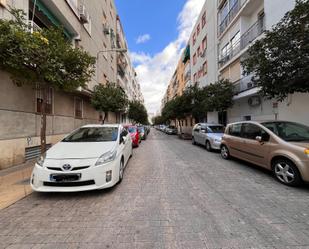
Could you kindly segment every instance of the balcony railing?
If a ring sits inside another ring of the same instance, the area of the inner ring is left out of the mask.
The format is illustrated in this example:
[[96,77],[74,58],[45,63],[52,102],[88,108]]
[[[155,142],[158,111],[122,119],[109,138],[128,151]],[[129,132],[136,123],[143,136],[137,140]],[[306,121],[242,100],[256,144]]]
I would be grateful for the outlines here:
[[258,21],[251,26],[240,38],[239,40],[235,42],[235,44],[228,49],[225,53],[220,55],[219,62],[219,67],[221,67],[244,49],[265,31],[265,26],[264,17],[261,17]]
[[233,83],[234,85],[234,94],[237,95],[243,92],[247,91],[256,87],[257,87],[257,84],[252,81],[252,75],[250,75],[245,77],[241,79],[240,79]]
[[233,19],[237,14],[241,8],[247,1],[247,0],[242,4],[241,5],[241,0],[237,0],[233,6],[230,9],[226,17],[223,19],[218,28],[218,32],[220,36],[225,30],[231,22]]
[[29,19],[28,25],[29,23],[29,30],[31,33],[35,32],[39,32],[43,29],[40,27],[34,22],[30,20]]

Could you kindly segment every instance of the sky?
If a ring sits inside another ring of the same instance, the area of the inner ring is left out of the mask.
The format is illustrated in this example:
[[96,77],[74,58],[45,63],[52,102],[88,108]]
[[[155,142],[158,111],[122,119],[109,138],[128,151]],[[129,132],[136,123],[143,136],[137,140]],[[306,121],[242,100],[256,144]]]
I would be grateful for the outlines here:
[[137,73],[138,81],[140,84],[145,101],[145,105],[149,113],[156,113],[160,110],[161,102],[169,82],[175,70],[182,51],[188,41],[190,34],[205,1],[206,0],[115,0],[118,12],[121,20],[128,44],[131,58]]

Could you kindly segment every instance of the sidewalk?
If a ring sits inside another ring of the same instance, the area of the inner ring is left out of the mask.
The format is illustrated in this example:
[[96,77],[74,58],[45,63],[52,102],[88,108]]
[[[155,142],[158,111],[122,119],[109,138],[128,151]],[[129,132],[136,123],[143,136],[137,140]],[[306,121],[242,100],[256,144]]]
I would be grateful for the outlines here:
[[9,206],[19,200],[28,195],[32,192],[29,182],[32,169],[34,165],[34,161],[30,161],[23,164],[7,169],[0,171],[0,210],[5,208]]

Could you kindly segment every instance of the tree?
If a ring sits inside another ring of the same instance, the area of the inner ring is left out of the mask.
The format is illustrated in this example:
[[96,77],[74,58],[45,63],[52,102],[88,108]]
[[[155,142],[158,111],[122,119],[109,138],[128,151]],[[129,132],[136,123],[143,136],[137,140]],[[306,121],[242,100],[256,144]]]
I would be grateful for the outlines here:
[[202,102],[202,108],[208,112],[215,112],[213,111],[221,112],[226,110],[232,106],[233,104],[233,98],[234,94],[233,90],[234,86],[233,85],[230,81],[226,80],[219,80],[219,81],[213,84],[211,84],[207,86],[202,90],[204,99]]
[[137,101],[131,101],[129,105],[129,109],[128,114],[129,119],[130,119],[137,123],[143,124],[147,124],[149,123],[148,119],[148,115],[147,111],[145,107],[141,102]]
[[128,99],[126,94],[123,90],[123,89],[118,86],[114,83],[108,83],[105,85],[99,85],[95,86],[91,101],[92,106],[98,111],[104,113],[104,117],[102,121],[103,125],[109,112],[124,112],[126,109],[128,105]]
[[309,0],[298,0],[294,9],[286,14],[282,20],[270,31],[267,31],[264,38],[256,42],[249,48],[247,57],[242,62],[246,74],[254,73],[253,80],[261,89],[261,95],[268,98],[275,98],[279,101],[283,101],[288,95],[297,92],[309,92],[309,27]]
[[78,48],[72,48],[71,43],[65,37],[62,29],[56,27],[32,33],[28,32],[29,28],[25,19],[25,15],[21,10],[11,9],[11,13],[16,18],[13,20],[0,20],[0,69],[4,70],[10,73],[13,82],[18,86],[29,84],[42,92],[41,119],[41,153],[46,152],[46,101],[47,89],[50,87],[60,90],[67,91],[73,91],[80,87],[85,87],[87,82],[90,80],[94,72],[95,58],[90,56],[88,53]]

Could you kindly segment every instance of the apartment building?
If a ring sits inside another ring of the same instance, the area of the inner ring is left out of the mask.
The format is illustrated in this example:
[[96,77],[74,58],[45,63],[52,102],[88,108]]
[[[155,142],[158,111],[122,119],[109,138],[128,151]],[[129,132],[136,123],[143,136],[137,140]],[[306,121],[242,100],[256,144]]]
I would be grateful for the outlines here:
[[[109,51],[117,46],[117,12],[113,0],[94,0],[90,1],[76,0],[2,0],[0,6],[0,18],[11,19],[12,17],[9,12],[9,6],[24,10],[31,26],[31,31],[38,31],[43,28],[48,28],[54,26],[62,26],[67,37],[71,42],[73,46],[82,48],[97,58],[95,74],[85,89],[79,89],[72,93],[66,93],[50,88],[47,98],[47,142],[48,146],[57,142],[66,134],[78,127],[90,123],[99,123],[103,116],[93,109],[90,103],[91,93],[95,85],[110,82],[117,82],[118,72],[117,53]],[[13,84],[8,73],[0,71],[0,169],[21,163],[28,159],[36,157],[40,150],[40,114],[41,92],[26,86],[18,87]],[[115,114],[109,113],[107,122],[115,122],[120,120]]]
[[251,81],[252,75],[246,76],[243,73],[243,69],[241,65],[241,61],[244,57],[249,46],[257,40],[263,37],[265,30],[271,30],[272,26],[279,22],[286,12],[294,8],[295,4],[295,0],[287,0],[283,1],[277,0],[220,0],[218,3],[218,46],[219,50],[218,69],[218,74],[220,78],[228,79],[235,84],[235,88],[234,107],[228,110],[227,115],[228,122],[232,122],[242,120],[263,120],[267,119],[296,120],[305,124],[309,125],[309,119],[304,106],[309,105],[309,94],[299,93],[291,95],[284,101],[280,103],[275,100],[266,100],[258,95],[259,88]]
[[[218,79],[217,69],[218,71],[217,62],[217,31],[216,27],[217,19],[217,3],[213,1],[206,0],[203,6],[199,16],[191,34],[189,39],[190,43],[190,54],[191,76],[191,81],[193,85],[197,84],[200,88],[216,82]],[[218,122],[218,118],[219,114],[216,112],[208,113],[203,121],[212,122]]]

